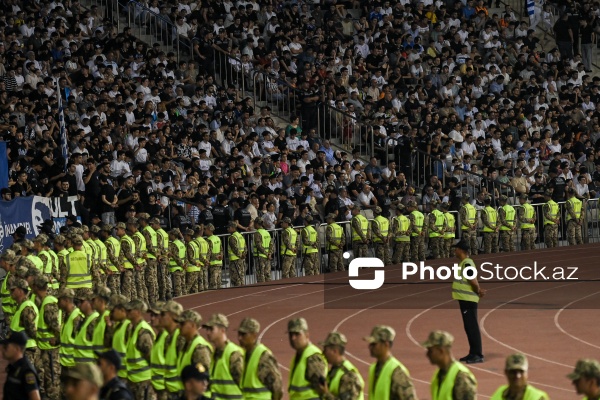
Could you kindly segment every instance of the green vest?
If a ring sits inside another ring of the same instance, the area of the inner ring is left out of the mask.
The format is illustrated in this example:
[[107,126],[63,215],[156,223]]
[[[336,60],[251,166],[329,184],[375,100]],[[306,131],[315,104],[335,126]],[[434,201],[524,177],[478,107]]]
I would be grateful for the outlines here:
[[303,245],[303,253],[306,254],[311,254],[318,253],[318,248],[319,244],[318,239],[318,234],[314,227],[309,225],[310,226],[307,226],[303,229],[307,234],[309,242],[315,242],[315,246],[311,246]]
[[[218,236],[215,235],[212,235],[206,239],[211,242],[212,246],[212,257],[215,257],[221,253],[221,249],[222,245],[221,240]],[[220,266],[223,264],[223,260],[214,259],[210,261],[210,265]]]
[[[444,214],[440,211],[436,209],[432,211],[431,215],[435,216],[435,224],[437,229],[441,231],[443,229],[445,220]],[[434,232],[433,231],[429,233],[429,237],[434,238],[443,236],[443,234],[442,233]]]
[[[291,227],[289,227],[284,231],[289,232],[290,238],[290,243],[294,246],[297,242],[297,232]],[[284,244],[282,239],[281,248],[281,252],[280,250],[281,255],[292,256],[296,256],[296,252],[295,252],[290,249]]]
[[304,349],[299,359],[297,354],[292,358],[290,367],[289,388],[288,386],[289,398],[291,400],[305,400],[320,399],[319,395],[312,387],[310,382],[306,378],[307,358],[316,354],[324,358],[319,348],[313,344],[309,344],[307,348]]
[[[355,219],[359,221],[360,229],[364,237],[368,239],[367,234],[368,236],[368,228],[369,222],[366,217],[365,217],[361,214],[357,214],[359,215],[354,216],[352,220],[352,223]],[[362,243],[362,239],[358,232],[354,229],[353,223],[352,224],[352,241],[361,241]]]
[[92,250],[93,256],[93,261],[97,263],[97,261],[98,263],[100,258],[99,249],[96,244],[95,241],[90,238],[85,241],[85,243],[87,243],[89,245]]
[[[378,225],[381,235],[383,238],[387,238],[389,234],[389,230],[390,226],[389,221],[388,219],[380,215],[378,215],[373,221],[372,223]],[[378,237],[374,235],[373,236],[373,242],[381,243],[383,241]]]
[[[39,312],[37,307],[31,299],[27,299],[22,303],[20,304],[11,320],[10,326],[10,330],[14,332],[20,332],[25,330],[20,321],[22,311],[27,307],[32,307],[36,315],[35,324],[37,328],[37,321]],[[26,348],[33,348],[37,347],[35,338],[28,338],[26,345]]]
[[39,257],[35,255],[31,254],[27,255],[26,258],[32,262],[39,271],[43,273],[44,271],[44,267],[43,263]]
[[513,206],[507,204],[501,207],[504,211],[505,217],[505,222],[509,225],[512,227],[510,228],[503,225],[500,228],[501,231],[510,231],[513,226],[514,228],[515,220],[515,216],[516,212]]
[[143,329],[147,329],[155,340],[155,334],[153,329],[143,318],[137,325],[127,343],[126,358],[125,362],[127,371],[127,376],[128,380],[134,383],[138,383],[148,381],[150,381],[152,377],[152,373],[150,365],[137,348],[137,343],[139,332]]
[[106,317],[111,315],[109,310],[105,310],[103,314],[99,318],[98,322],[94,328],[92,339],[94,351],[99,352],[104,352],[110,349],[104,347],[104,339],[106,327]]
[[[200,250],[199,249],[198,243],[193,240],[192,240],[187,243],[189,246],[189,250],[193,251],[192,252],[192,257],[195,263],[198,263],[199,261]],[[202,269],[201,268],[195,264],[191,264],[187,267],[186,271],[189,272],[198,272]]]
[[493,208],[490,206],[486,206],[482,211],[486,214],[487,218],[488,225],[492,226],[494,229],[487,227],[489,226],[484,226],[483,231],[484,232],[494,232],[497,225],[497,211]]
[[246,356],[241,388],[245,400],[267,400],[272,398],[272,394],[268,388],[258,379],[258,367],[260,359],[265,352],[271,352],[264,344],[258,344],[251,354],[250,357]]
[[369,371],[369,399],[389,399],[390,395],[392,380],[392,375],[394,370],[399,367],[408,376],[410,376],[408,369],[398,360],[394,357],[390,357],[381,369],[377,380],[375,380],[376,363],[371,364]]
[[12,297],[8,285],[9,278],[11,274],[10,272],[7,272],[5,277],[0,288],[0,298],[2,306],[2,310],[5,318],[10,318],[14,314],[16,307],[16,302]]
[[[110,243],[113,247],[114,251],[114,256],[117,260],[119,258],[121,245],[120,241],[116,238],[112,236],[110,236],[106,241]],[[119,272],[119,271],[118,267],[113,264],[110,260],[107,260],[108,269],[113,272]]]
[[[123,242],[125,242],[129,243],[131,251],[131,253],[135,258],[136,252],[136,250],[135,243],[132,238],[127,235],[125,235],[120,239],[121,245],[122,248]],[[123,258],[123,267],[126,269],[132,269],[134,268],[130,261],[124,257]],[[137,263],[137,258],[136,261]]]
[[[530,385],[527,385],[522,400],[548,400],[548,396],[547,393],[540,390]],[[503,395],[506,389],[508,389],[508,385],[501,385],[494,393],[491,398],[491,400],[503,400],[505,399]]]
[[208,255],[209,249],[208,243],[205,238],[199,236],[194,239],[194,241],[197,245],[199,250],[199,260],[202,265],[202,267],[207,267],[207,266],[203,264],[202,259],[207,259]]
[[123,379],[127,378],[126,360],[127,342],[126,333],[131,321],[127,319],[120,322],[118,327],[116,327],[113,335],[112,344],[113,348],[120,356],[122,360],[122,365],[118,372],[118,376]]
[[[262,228],[257,230],[261,237],[261,241],[263,248],[267,251],[268,251],[272,239],[268,231]],[[259,253],[257,248],[258,247],[254,246],[254,256],[257,257],[267,258],[267,254]]]
[[89,316],[88,316],[80,328],[75,338],[74,345],[74,357],[75,363],[96,363],[96,358],[94,352],[93,339],[88,341],[87,336],[87,327],[94,321],[99,317],[99,313],[95,311]]
[[430,386],[431,396],[431,400],[453,400],[453,390],[457,374],[461,371],[468,374],[474,381],[475,378],[469,369],[460,362],[454,361],[450,367],[440,386],[438,379],[439,369],[435,372]]
[[[59,260],[57,255],[55,251],[51,249],[47,249],[46,251],[47,253],[50,257],[52,261],[52,270],[57,269],[58,271],[59,265]],[[55,290],[58,290],[60,285],[59,281],[50,276],[52,272],[47,276],[52,279],[51,280],[50,287]]]
[[71,367],[75,365],[74,354],[74,347],[75,339],[73,335],[75,331],[74,320],[78,317],[84,317],[83,313],[81,312],[79,308],[75,307],[61,328],[59,353],[60,357],[60,362],[63,367]]
[[[343,232],[343,228],[336,223],[333,223],[328,226],[332,228],[332,233],[330,237],[330,241],[339,242],[341,240]],[[328,243],[328,250],[338,250],[342,248],[344,244],[342,243],[341,242],[340,246],[333,245]]]
[[[580,200],[575,197],[571,197],[567,202],[571,203],[573,212],[575,215],[575,217],[578,221],[581,216],[582,206],[582,201]],[[570,214],[570,213],[567,212],[567,221],[573,219]]]
[[455,218],[453,214],[449,212],[445,212],[444,215],[446,221],[447,229],[445,233],[444,234],[444,239],[451,239],[455,238],[455,225],[456,223]]
[[[477,213],[475,207],[468,203],[463,206],[466,210],[467,221],[468,221],[470,225],[475,224],[476,218]],[[471,228],[463,224],[461,226],[461,230],[470,230]]]
[[[107,250],[106,245],[99,239],[95,239],[94,242],[98,251],[98,261],[104,266],[108,265],[107,264]],[[105,274],[104,268],[102,268],[101,271],[102,274]]]
[[[236,231],[231,235],[236,241],[238,245],[239,250],[244,251],[246,247],[246,243],[243,237],[240,233]],[[234,261],[239,260],[239,258],[233,251],[230,246],[228,249],[229,260]]]
[[213,358],[210,387],[214,400],[225,399],[243,399],[242,390],[234,380],[229,370],[230,358],[233,352],[239,352],[243,355],[245,350],[231,342],[228,341],[220,357],[216,360],[213,353]]
[[[204,346],[210,349],[211,354],[214,353],[213,346],[208,342],[201,335],[197,335],[191,343],[183,353],[179,355],[177,366],[178,370],[178,375],[180,375],[184,368],[192,364],[192,357],[195,350],[198,346]],[[211,397],[211,393],[205,392],[204,396],[209,398]]]
[[[553,200],[551,199],[545,204],[550,208],[549,213],[551,218],[557,218],[559,215],[559,207],[557,203]],[[546,219],[545,214],[544,212],[544,225],[557,225],[554,221]]]
[[[146,253],[147,253],[146,242],[145,238],[142,233],[139,230],[134,233],[133,237],[137,237],[140,244],[139,245],[140,249],[137,249],[140,255]],[[140,264],[145,262],[144,258],[140,256],[140,257],[137,258],[137,263]],[[136,254],[135,252],[134,255]]]
[[[41,262],[42,263],[42,267],[41,272],[46,276],[50,276],[52,272],[52,261],[47,251],[45,250],[41,250],[43,251],[38,252],[38,258]],[[46,259],[46,262],[42,261],[42,260],[41,256],[44,255]]]
[[[399,215],[395,217],[398,228],[397,228],[399,232],[407,232],[410,226],[410,220],[404,215]],[[406,235],[401,235],[395,236],[394,240],[397,242],[410,242],[410,237],[407,233]]]
[[[534,214],[534,209],[532,205],[528,203],[526,203],[522,205],[522,206],[524,210],[524,219],[529,219],[533,218]],[[534,223],[521,223],[520,227],[522,231],[523,230],[534,229],[535,227]]]
[[161,390],[165,390],[165,382],[164,378],[165,372],[165,349],[164,347],[168,332],[164,329],[157,338],[151,351],[150,364],[151,369],[152,373],[152,384],[154,389],[158,391]]
[[177,239],[172,242],[177,248],[178,254],[178,259],[172,258],[171,258],[169,262],[170,272],[172,272],[183,271],[183,267],[179,265],[178,264],[178,260],[185,260],[186,254],[186,249],[184,244],[178,239]]
[[176,393],[184,389],[180,378],[178,364],[177,341],[181,330],[178,328],[172,333],[172,338],[165,353],[165,361],[164,365],[165,371],[164,376],[166,389],[171,393]]
[[161,248],[164,252],[168,252],[169,246],[169,240],[168,235],[165,230],[161,228],[156,231],[157,235],[157,244],[158,248]]
[[92,289],[91,262],[91,256],[80,250],[75,250],[67,255],[65,259],[68,274],[66,283],[66,287],[71,289],[82,288],[87,288]]
[[469,258],[466,258],[460,262],[459,267],[459,273],[462,279],[458,280],[454,280],[452,286],[452,298],[456,300],[460,300],[469,301],[477,303],[479,302],[479,298],[478,294],[474,292],[469,282],[463,277],[462,273],[462,269],[466,266],[471,266],[475,267],[475,264],[473,260]]
[[[145,227],[144,226],[143,231],[149,232],[148,233],[150,237],[151,243],[152,248],[157,248],[158,244],[158,239],[156,231],[150,226],[149,225]],[[151,252],[147,249],[145,250],[149,251],[147,253],[147,258],[150,259],[156,259],[156,255]],[[168,240],[168,235],[167,237],[167,242]]]
[[[59,347],[56,345],[52,345],[49,343],[51,339],[55,338],[54,334],[50,332],[50,330],[47,325],[44,319],[45,313],[45,309],[46,305],[51,304],[57,304],[59,300],[55,297],[49,295],[45,297],[40,306],[37,323],[37,332],[36,339],[38,346],[41,350],[46,350],[53,349]],[[62,311],[59,310],[58,316],[60,321],[62,321]]]
[[[329,390],[336,398],[339,397],[339,386],[342,376],[350,371],[354,372],[357,376],[360,382],[362,387],[364,388],[364,381],[360,373],[356,367],[348,360],[344,360],[344,361],[341,367],[337,369],[335,374],[332,378],[329,374],[327,380]],[[359,395],[358,400],[364,400],[364,394],[362,390]]]
[[425,217],[424,216],[420,211],[416,210],[410,212],[414,219],[414,224],[417,228],[417,232],[412,232],[410,235],[414,237],[419,236],[423,229],[424,221]]

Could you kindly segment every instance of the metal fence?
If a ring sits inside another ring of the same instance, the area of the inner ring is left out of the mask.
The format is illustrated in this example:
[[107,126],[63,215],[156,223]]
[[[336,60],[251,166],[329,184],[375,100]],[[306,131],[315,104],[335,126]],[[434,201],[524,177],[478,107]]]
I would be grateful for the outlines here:
[[360,121],[356,116],[347,112],[338,109],[326,103],[321,103],[317,109],[318,124],[322,138],[330,140],[341,148],[348,151],[355,149],[359,151],[361,157],[369,158],[377,155],[379,159],[383,159],[384,146],[376,144],[372,124]]

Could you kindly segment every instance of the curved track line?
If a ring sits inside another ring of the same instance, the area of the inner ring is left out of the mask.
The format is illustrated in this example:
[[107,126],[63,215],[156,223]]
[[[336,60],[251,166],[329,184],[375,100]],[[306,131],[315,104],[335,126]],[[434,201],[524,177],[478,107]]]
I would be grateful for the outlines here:
[[555,326],[564,334],[570,337],[575,340],[595,348],[600,349],[600,346],[588,342],[582,339],[571,334],[564,329],[562,327],[559,322],[559,318],[562,312],[566,309],[573,304],[590,297],[600,294],[600,291],[588,295],[573,301],[562,308],[555,314],[554,319]]

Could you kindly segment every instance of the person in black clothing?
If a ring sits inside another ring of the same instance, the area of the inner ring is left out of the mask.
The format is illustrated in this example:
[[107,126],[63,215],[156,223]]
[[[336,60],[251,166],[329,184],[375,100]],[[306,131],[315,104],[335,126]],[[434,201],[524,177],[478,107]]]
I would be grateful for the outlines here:
[[28,339],[24,332],[12,332],[10,336],[1,342],[2,346],[2,356],[9,364],[6,370],[7,374],[7,378],[3,390],[3,398],[8,399],[22,399],[37,400],[41,399],[39,389],[39,378],[34,366],[31,363],[24,355],[25,347]]
[[140,199],[142,203],[147,204],[149,200],[150,193],[154,192],[153,191],[152,178],[152,174],[150,171],[146,170],[143,174],[142,178],[138,184],[136,185],[136,189],[139,193]]
[[207,202],[205,199],[201,199],[198,203],[198,207],[200,211],[198,218],[198,223],[204,225],[213,224],[214,222],[214,218],[211,209],[207,207]]
[[231,201],[231,205],[234,211],[233,214],[233,219],[237,225],[237,229],[243,231],[248,231],[252,230],[251,224],[252,220],[250,212],[246,209],[245,204],[241,204],[239,199],[235,199]]
[[184,393],[177,400],[209,400],[209,398],[203,395],[207,391],[209,382],[209,374],[202,365],[199,363],[195,365],[190,365],[183,368],[181,374],[181,378],[184,388]]
[[96,353],[98,357],[98,364],[102,373],[104,384],[100,391],[100,400],[133,400],[133,395],[125,383],[118,377],[117,372],[121,366],[121,358],[115,350],[111,350],[101,353]]
[[217,228],[215,233],[220,234],[227,233],[227,226],[231,219],[228,204],[228,199],[226,195],[220,194],[217,199],[217,205],[213,208],[212,212],[214,220],[214,224]]
[[565,12],[561,17],[555,24],[553,28],[555,35],[556,42],[562,59],[568,60],[573,58],[573,48],[574,38],[573,31],[571,25],[569,21],[569,15]]

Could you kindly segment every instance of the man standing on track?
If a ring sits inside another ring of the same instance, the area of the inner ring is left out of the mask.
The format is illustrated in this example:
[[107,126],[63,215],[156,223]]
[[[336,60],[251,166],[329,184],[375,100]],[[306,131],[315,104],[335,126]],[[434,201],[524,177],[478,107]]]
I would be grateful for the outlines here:
[[509,385],[503,385],[497,389],[490,400],[548,400],[548,395],[544,392],[528,384],[528,361],[524,354],[516,353],[507,357],[505,365],[505,374]]
[[543,206],[544,239],[547,248],[551,248],[558,247],[558,230],[560,222],[560,211],[559,206],[552,198],[552,192],[547,190],[544,194],[544,198],[546,202]]
[[475,377],[467,367],[455,360],[452,354],[451,348],[455,338],[450,333],[443,331],[432,331],[423,346],[427,349],[427,357],[432,364],[439,368],[434,375],[430,386],[431,396],[431,400],[451,400],[455,399],[468,400],[473,400],[477,398],[477,382]]
[[320,343],[324,348],[323,352],[332,369],[328,372],[326,384],[321,382],[318,390],[321,395],[321,399],[330,400],[362,400],[364,397],[363,391],[364,387],[364,382],[358,370],[344,355],[347,342],[346,336],[338,332],[330,332],[324,342]]
[[575,387],[578,394],[584,395],[586,400],[595,400],[600,399],[600,364],[597,360],[589,359],[579,359],[573,372],[567,375],[568,379],[570,379]]
[[535,210],[532,205],[528,203],[528,197],[526,194],[522,194],[519,198],[522,207],[518,209],[518,219],[520,223],[521,235],[522,235],[521,244],[521,250],[535,250],[536,230],[535,223],[537,219]]
[[467,241],[471,247],[472,251],[472,255],[477,255],[478,244],[477,243],[477,212],[473,205],[469,204],[470,197],[468,194],[464,193],[461,199],[462,203],[459,214],[460,218],[459,219],[462,223],[461,228],[463,240]]
[[293,357],[290,366],[289,382],[288,391],[290,400],[311,399],[318,399],[319,397],[317,390],[327,374],[327,364],[325,359],[319,348],[310,342],[307,321],[303,318],[292,319],[288,323],[288,334],[290,345],[296,352]]
[[468,257],[470,248],[469,244],[465,241],[461,241],[455,245],[455,254],[459,261],[459,273],[463,278],[460,280],[455,280],[452,285],[452,298],[459,302],[462,317],[470,348],[468,355],[459,360],[468,364],[475,363],[480,363],[484,361],[482,350],[482,344],[481,335],[478,323],[477,312],[479,299],[485,295],[485,290],[480,287],[476,277],[469,280],[463,275],[463,269],[470,267],[476,268],[474,261]]

